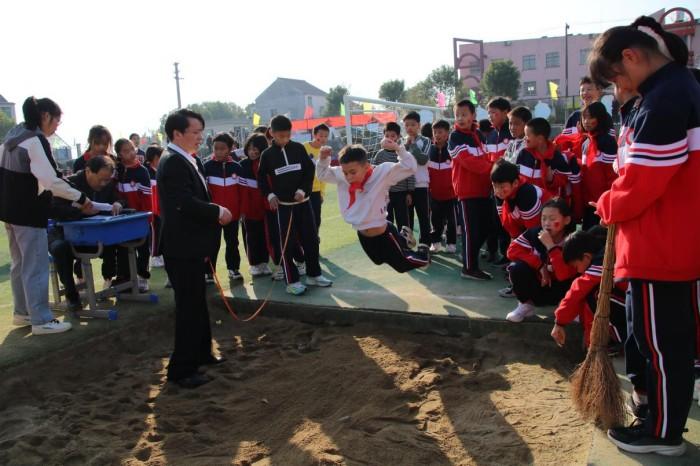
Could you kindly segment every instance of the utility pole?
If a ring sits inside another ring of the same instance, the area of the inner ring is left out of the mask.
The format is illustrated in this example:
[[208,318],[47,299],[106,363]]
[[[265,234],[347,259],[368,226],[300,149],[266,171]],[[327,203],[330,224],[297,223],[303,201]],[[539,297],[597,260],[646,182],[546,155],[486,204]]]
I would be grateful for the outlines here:
[[568,78],[569,74],[568,57],[569,59],[568,50],[568,31],[570,27],[567,22],[565,24],[565,99],[568,99],[569,83]]
[[179,81],[183,79],[179,76],[179,67],[178,69],[179,63],[175,61],[174,66],[175,69],[174,76],[176,82],[177,100],[177,107],[178,109],[182,108],[181,103],[180,86]]

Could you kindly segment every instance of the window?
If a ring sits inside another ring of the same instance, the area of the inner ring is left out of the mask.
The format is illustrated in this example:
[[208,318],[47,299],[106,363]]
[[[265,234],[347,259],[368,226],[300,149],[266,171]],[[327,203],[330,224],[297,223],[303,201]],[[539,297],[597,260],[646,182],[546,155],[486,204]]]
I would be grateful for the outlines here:
[[546,53],[546,60],[545,67],[548,68],[555,68],[560,66],[560,59],[559,52],[548,52],[550,53]]
[[585,49],[580,49],[580,65],[586,65],[587,63],[588,57],[591,50],[592,49],[589,48]]
[[524,55],[523,58],[523,62],[522,69],[525,70],[532,70],[536,69],[536,55]]
[[312,98],[311,96],[307,96],[307,106],[310,107],[312,106]]
[[523,92],[524,96],[535,96],[537,95],[536,86],[536,82],[534,81],[528,81],[523,83]]

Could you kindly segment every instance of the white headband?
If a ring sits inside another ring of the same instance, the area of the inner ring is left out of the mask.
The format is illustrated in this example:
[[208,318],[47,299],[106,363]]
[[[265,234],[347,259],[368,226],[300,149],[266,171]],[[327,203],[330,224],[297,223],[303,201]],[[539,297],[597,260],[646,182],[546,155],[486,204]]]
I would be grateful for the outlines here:
[[657,43],[659,51],[667,58],[673,61],[674,59],[669,51],[667,46],[663,38],[651,28],[647,26],[643,26],[639,25],[637,29],[653,38]]

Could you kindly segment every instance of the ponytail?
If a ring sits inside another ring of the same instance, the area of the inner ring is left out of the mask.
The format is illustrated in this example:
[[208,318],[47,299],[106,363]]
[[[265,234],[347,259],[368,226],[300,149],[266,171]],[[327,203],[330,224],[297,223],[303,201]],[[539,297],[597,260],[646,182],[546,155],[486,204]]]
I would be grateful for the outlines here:
[[661,55],[682,66],[687,66],[689,55],[687,47],[681,38],[672,33],[665,31],[661,25],[655,19],[645,16],[641,16],[630,25],[611,28],[598,37],[595,42],[589,58],[589,67],[591,76],[595,82],[606,87],[611,79],[620,74],[623,49],[637,48]]
[[62,112],[59,106],[53,100],[46,98],[36,99],[33,95],[24,101],[22,108],[24,119],[24,124],[27,129],[32,130],[36,130],[40,128],[42,119],[42,113],[48,113],[53,118],[60,118]]

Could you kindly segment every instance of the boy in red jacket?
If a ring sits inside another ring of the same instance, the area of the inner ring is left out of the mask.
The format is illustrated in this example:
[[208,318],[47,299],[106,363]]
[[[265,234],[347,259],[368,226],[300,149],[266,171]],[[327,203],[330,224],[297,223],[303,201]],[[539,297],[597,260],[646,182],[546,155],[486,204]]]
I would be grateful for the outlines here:
[[[231,213],[233,220],[228,224],[221,227],[226,245],[225,259],[230,280],[243,280],[239,271],[240,265],[240,258],[238,236],[238,226],[240,215],[240,197],[239,177],[241,170],[240,164],[231,157],[234,144],[234,139],[229,133],[223,132],[216,135],[213,140],[214,153],[212,158],[204,164],[204,174],[213,202],[228,209]],[[221,232],[217,236],[217,243],[210,257],[211,266],[215,269],[221,240]],[[212,272],[209,268],[207,272],[207,282],[213,281]]]
[[489,176],[493,162],[482,143],[481,137],[474,121],[476,109],[472,102],[466,99],[454,104],[455,126],[449,137],[448,148],[453,163],[452,180],[454,189],[461,206],[462,216],[460,220],[463,234],[462,263],[461,277],[478,280],[489,280],[493,277],[479,268],[479,251],[486,240],[491,228],[493,202],[490,197],[491,185]]
[[449,154],[447,143],[450,131],[450,124],[444,120],[440,120],[432,124],[434,144],[430,147],[428,167],[431,207],[430,211],[432,231],[430,253],[436,253],[440,251],[443,232],[444,230],[446,235],[446,253],[456,253],[456,226],[457,222],[456,207],[456,198],[454,188],[452,184],[452,160]]

